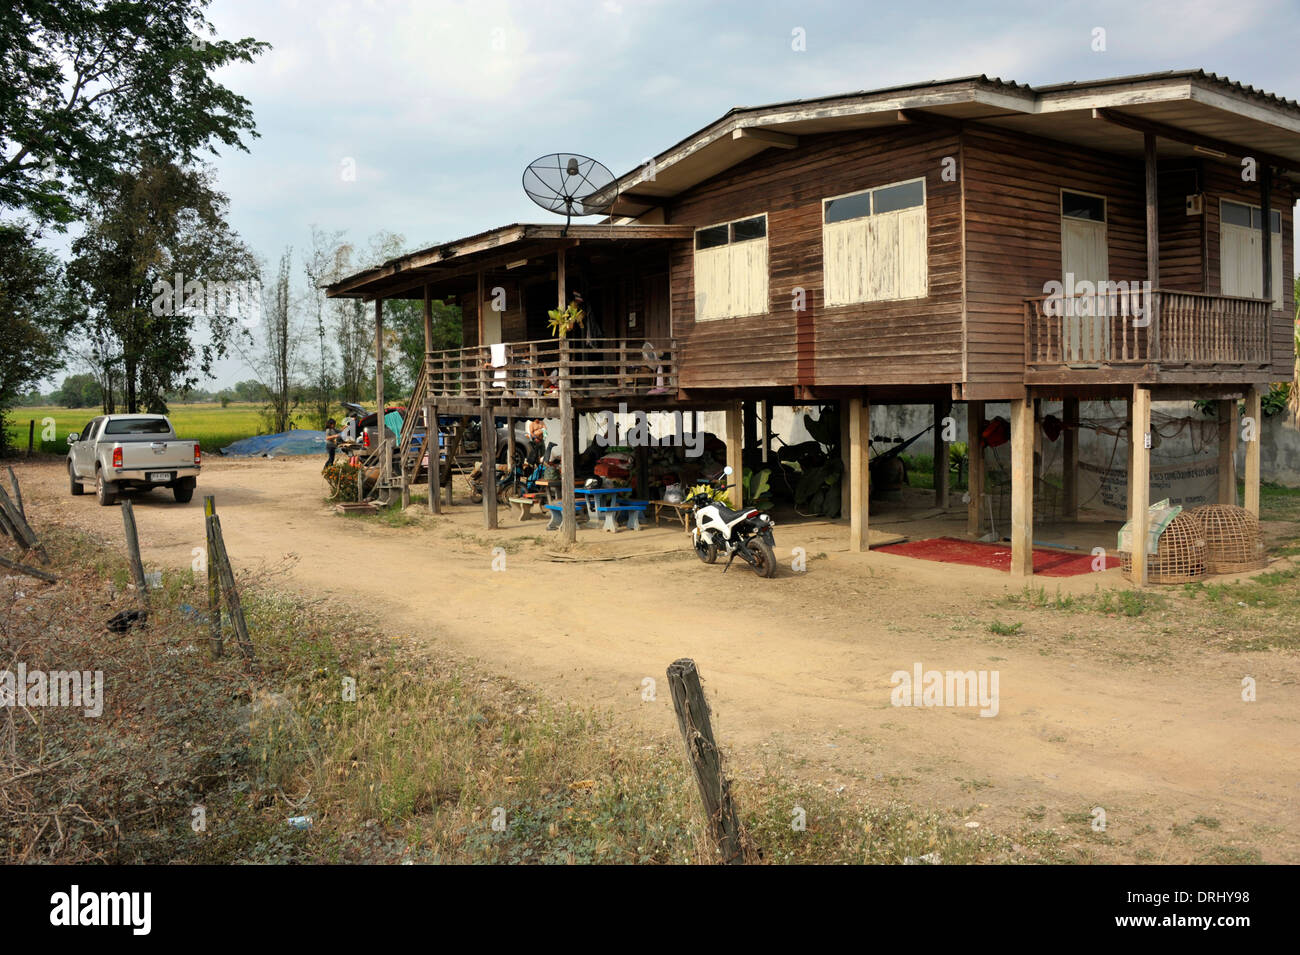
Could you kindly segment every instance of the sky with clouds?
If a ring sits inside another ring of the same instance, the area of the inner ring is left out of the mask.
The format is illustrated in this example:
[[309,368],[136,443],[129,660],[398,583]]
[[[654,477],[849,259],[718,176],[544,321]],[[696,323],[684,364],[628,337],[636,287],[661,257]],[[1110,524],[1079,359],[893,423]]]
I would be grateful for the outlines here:
[[[566,151],[591,155],[620,174],[734,107],[982,73],[1034,85],[1178,68],[1204,68],[1291,98],[1300,98],[1300,4],[1293,0],[1174,0],[1099,2],[997,0],[893,3],[636,0],[476,0],[468,3],[409,0],[215,0],[208,14],[221,37],[253,36],[274,46],[255,64],[227,68],[219,78],[251,101],[259,132],[248,153],[226,152],[213,160],[220,186],[230,196],[232,225],[261,256],[273,262],[286,245],[306,246],[312,224],[362,241],[380,229],[400,233],[410,247],[422,247],[511,222],[550,219],[524,196],[519,180],[526,163],[543,154]],[[249,375],[233,360],[217,370],[222,385]],[[1106,51],[1092,50],[1096,27],[1106,29]],[[805,32],[806,51],[791,49],[794,30]]]

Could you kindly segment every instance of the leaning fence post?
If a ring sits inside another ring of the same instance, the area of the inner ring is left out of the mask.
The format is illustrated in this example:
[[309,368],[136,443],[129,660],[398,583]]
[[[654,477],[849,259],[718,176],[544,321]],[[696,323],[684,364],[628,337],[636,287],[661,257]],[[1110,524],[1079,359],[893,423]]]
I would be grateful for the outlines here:
[[721,756],[714,738],[708,708],[694,660],[683,658],[672,663],[666,670],[680,731],[685,741],[687,756],[693,770],[706,814],[710,839],[722,858],[723,864],[744,864],[743,838],[739,821],[731,797],[729,783],[723,772]]
[[20,514],[25,518],[25,510],[18,480],[12,466],[8,466],[8,472],[13,493],[14,502]]
[[121,505],[121,512],[123,517],[128,554],[132,575],[140,597],[141,606],[147,611],[149,606],[148,591],[148,585],[145,578],[132,505],[129,499],[123,498]]
[[23,515],[19,511],[4,488],[0,484],[0,510],[4,511],[8,523],[16,532],[20,547],[23,551],[34,550],[43,564],[48,565],[50,561],[48,554]]
[[218,564],[218,569],[226,603],[239,648],[249,663],[253,663],[254,655],[252,645],[237,589],[232,567],[224,544],[219,515],[213,514],[208,520],[213,536]]
[[214,537],[210,519],[215,515],[215,501],[213,496],[208,495],[204,497],[205,531],[207,550],[208,604],[209,608],[210,648],[213,659],[221,658],[223,651],[223,645],[219,572]]

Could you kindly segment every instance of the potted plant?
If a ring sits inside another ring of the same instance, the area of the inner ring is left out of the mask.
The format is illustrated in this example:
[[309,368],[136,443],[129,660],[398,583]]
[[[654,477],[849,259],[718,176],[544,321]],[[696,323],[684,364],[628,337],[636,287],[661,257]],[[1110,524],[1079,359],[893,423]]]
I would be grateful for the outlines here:
[[565,309],[553,309],[548,312],[550,329],[552,337],[563,338],[576,327],[581,328],[585,314],[583,309],[574,302],[570,302]]

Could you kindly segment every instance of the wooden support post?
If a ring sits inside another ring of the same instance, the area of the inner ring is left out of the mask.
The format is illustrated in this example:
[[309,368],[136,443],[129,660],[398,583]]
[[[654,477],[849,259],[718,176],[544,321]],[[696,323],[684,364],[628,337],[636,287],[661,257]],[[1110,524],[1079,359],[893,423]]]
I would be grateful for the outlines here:
[[648,454],[648,447],[644,444],[639,444],[634,450],[635,454],[636,474],[636,496],[640,499],[649,499]]
[[1243,507],[1258,519],[1260,512],[1261,459],[1262,429],[1262,396],[1259,386],[1254,386],[1247,389],[1242,427],[1245,449]]
[[849,399],[849,470],[848,475],[850,491],[850,551],[855,552],[869,551],[869,455],[870,433],[870,406],[866,397],[858,396]]
[[567,307],[566,294],[566,284],[567,280],[566,271],[566,249],[562,245],[557,251],[557,308],[563,310]]
[[759,447],[758,434],[758,421],[755,400],[742,401],[743,447],[751,452]]
[[981,537],[983,516],[983,501],[985,478],[982,439],[981,435],[983,426],[984,403],[980,401],[969,401],[967,405],[968,456],[967,475],[968,499],[968,534],[972,537]]
[[205,526],[207,547],[208,604],[209,614],[210,651],[213,659],[219,659],[223,653],[223,643],[221,611],[220,581],[217,554],[212,526],[209,519],[215,516],[215,498],[208,494],[204,499]]
[[1033,433],[1034,401],[1028,397],[1010,401],[1011,459],[1011,573],[1013,577],[1030,578],[1033,574],[1033,496],[1034,486]]
[[219,515],[214,514],[207,518],[214,544],[219,576],[227,609],[239,649],[251,666],[254,659],[254,652],[238,592],[232,566],[224,542]]
[[575,481],[577,463],[575,426],[572,401],[569,360],[569,344],[567,338],[559,341],[559,415],[561,423],[561,501],[562,513],[561,530],[562,540],[567,544],[575,543],[577,534]]
[[1153,132],[1144,132],[1145,206],[1147,267],[1147,277],[1152,290],[1158,290],[1160,286],[1159,265],[1159,226],[1158,203],[1157,139]]
[[507,413],[506,420],[507,444],[507,471],[511,476],[512,482],[516,464],[516,451],[515,428],[516,419],[511,415]]
[[1128,488],[1126,492],[1126,519],[1131,522],[1134,517],[1132,486],[1132,477],[1136,464],[1136,447],[1138,442],[1135,438],[1134,400],[1130,398],[1126,399],[1127,411],[1127,428],[1128,434],[1127,463]]
[[485,296],[485,283],[483,270],[479,269],[476,274],[477,287],[476,300],[476,323],[477,331],[476,346],[480,348],[483,346],[485,337],[485,316],[484,312]]
[[1128,497],[1130,501],[1131,531],[1132,582],[1140,588],[1147,584],[1147,540],[1149,525],[1150,483],[1150,450],[1147,446],[1150,430],[1151,394],[1149,388],[1134,385],[1132,404],[1132,467],[1129,474]]
[[378,465],[378,479],[376,483],[376,498],[382,485],[386,492],[391,468],[391,453],[387,447],[385,415],[386,407],[384,385],[383,309],[381,297],[375,297],[375,345],[376,367],[376,426],[375,459]]
[[426,433],[424,443],[424,449],[428,458],[427,477],[429,513],[434,514],[441,514],[441,485],[442,471],[440,459],[441,452],[437,405],[435,400],[429,399],[426,405]]
[[1079,437],[1079,398],[1066,397],[1063,401],[1063,517],[1067,520],[1077,520],[1079,507],[1078,489],[1079,459],[1078,455]]
[[850,431],[850,413],[848,400],[838,401],[841,461],[842,470],[841,479],[841,498],[840,519],[849,519],[852,507],[851,502],[851,487],[850,476],[852,472]]
[[132,503],[130,499],[123,497],[120,506],[124,524],[126,542],[130,567],[141,605],[146,611],[149,607],[148,586],[143,567]]
[[762,403],[762,460],[764,464],[769,463],[771,455],[772,417],[772,408],[770,400],[764,399]]
[[945,399],[934,404],[933,463],[935,506],[946,510],[949,505],[950,494],[949,483],[949,444],[945,437],[947,422],[951,417],[951,399]]
[[744,840],[738,815],[732,800],[729,783],[723,771],[722,760],[713,732],[709,710],[694,660],[683,658],[672,663],[667,669],[667,676],[679,728],[685,743],[687,758],[695,777],[705,813],[709,836],[723,864],[744,864]]
[[732,506],[737,509],[743,507],[743,445],[744,437],[743,430],[741,402],[729,402],[725,408],[725,426],[726,462],[733,470],[730,480],[735,486],[731,492]]
[[481,385],[480,440],[482,456],[481,472],[484,514],[484,527],[488,529],[498,529],[497,499],[496,436],[495,417],[488,398],[486,371],[480,370],[480,381]]
[[1236,445],[1238,433],[1238,408],[1236,400],[1220,400],[1216,401],[1218,416],[1218,504],[1236,506],[1238,502],[1236,467]]
[[1271,303],[1274,298],[1275,291],[1272,286],[1271,215],[1272,185],[1272,166],[1265,162],[1260,164],[1259,173],[1260,201],[1261,205],[1261,231],[1260,235],[1262,268],[1262,298]]
[[29,419],[29,436],[27,448],[27,457],[29,458],[33,455],[34,445],[34,431],[35,419]]

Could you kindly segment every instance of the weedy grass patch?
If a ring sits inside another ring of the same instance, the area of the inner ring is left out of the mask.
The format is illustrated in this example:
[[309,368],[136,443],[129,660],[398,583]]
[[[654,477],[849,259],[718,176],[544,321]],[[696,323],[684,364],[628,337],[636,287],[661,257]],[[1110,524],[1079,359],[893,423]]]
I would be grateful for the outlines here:
[[[110,543],[58,527],[45,536],[60,582],[50,587],[19,577],[0,578],[0,597],[11,610],[0,618],[0,668],[100,670],[104,676],[103,714],[95,719],[64,707],[5,708],[0,740],[0,852],[6,862],[203,863],[294,862],[691,863],[712,861],[696,793],[679,738],[636,735],[608,712],[546,702],[529,690],[428,648],[393,639],[274,590],[270,579],[240,574],[241,594],[258,661],[248,670],[228,635],[225,656],[210,660],[204,574],[164,572],[161,588],[150,593],[149,625],[117,635],[102,626],[109,617],[136,604],[124,561]],[[937,852],[945,863],[1009,859],[1008,840],[963,828],[961,810],[920,810],[895,799],[865,803],[769,772],[735,775],[732,788],[757,862],[894,863]],[[289,826],[290,817],[311,817],[307,830]]]

